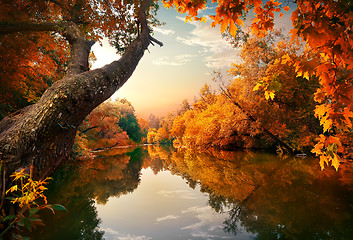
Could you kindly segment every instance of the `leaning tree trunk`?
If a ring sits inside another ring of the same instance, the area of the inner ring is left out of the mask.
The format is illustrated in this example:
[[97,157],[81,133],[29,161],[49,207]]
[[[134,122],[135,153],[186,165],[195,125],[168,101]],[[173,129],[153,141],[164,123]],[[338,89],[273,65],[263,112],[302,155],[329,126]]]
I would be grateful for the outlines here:
[[34,166],[37,170],[40,177],[48,176],[67,160],[71,151],[78,126],[91,111],[108,98],[128,80],[151,41],[156,41],[150,36],[146,21],[145,11],[148,7],[150,1],[143,1],[139,15],[141,26],[141,32],[138,37],[129,47],[124,55],[117,61],[96,70],[88,71],[88,56],[92,43],[87,41],[74,23],[68,23],[64,29],[63,35],[67,38],[71,46],[71,62],[66,76],[44,92],[39,102],[23,109],[3,119],[0,123],[0,155],[1,167],[0,188],[5,189],[5,181],[9,175],[19,168]]

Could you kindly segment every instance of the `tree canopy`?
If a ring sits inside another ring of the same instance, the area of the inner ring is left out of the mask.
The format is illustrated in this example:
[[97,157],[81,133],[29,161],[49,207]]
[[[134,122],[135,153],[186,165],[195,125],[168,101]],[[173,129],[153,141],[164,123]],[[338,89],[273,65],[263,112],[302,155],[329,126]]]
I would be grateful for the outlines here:
[[[346,143],[351,141],[351,135],[353,111],[352,99],[353,55],[353,33],[352,29],[353,21],[353,1],[339,0],[316,0],[312,1],[298,0],[291,16],[293,28],[290,32],[292,37],[291,42],[303,40],[306,44],[302,55],[306,56],[307,62],[292,58],[290,54],[283,56],[282,64],[291,64],[295,69],[297,76],[309,79],[318,78],[319,86],[315,94],[316,107],[315,114],[323,128],[324,133],[319,136],[313,152],[320,156],[320,163],[322,167],[330,162],[337,169],[345,151],[341,139],[344,139]],[[274,22],[275,12],[288,11],[289,7],[278,1],[272,0],[265,2],[258,0],[245,0],[241,1],[223,0],[211,0],[216,6],[215,15],[208,16],[212,19],[212,26],[221,24],[221,32],[228,30],[231,35],[235,36],[239,27],[244,25],[243,19],[252,9],[253,13],[252,22],[249,29],[252,34],[263,37],[274,28]],[[198,17],[198,11],[206,8],[206,1],[201,0],[195,1],[186,1],[170,0],[163,2],[166,7],[174,7],[181,13],[187,13],[186,20],[204,21],[206,19]],[[272,99],[277,92],[269,86],[273,86],[272,78],[264,77],[259,82],[268,97]]]

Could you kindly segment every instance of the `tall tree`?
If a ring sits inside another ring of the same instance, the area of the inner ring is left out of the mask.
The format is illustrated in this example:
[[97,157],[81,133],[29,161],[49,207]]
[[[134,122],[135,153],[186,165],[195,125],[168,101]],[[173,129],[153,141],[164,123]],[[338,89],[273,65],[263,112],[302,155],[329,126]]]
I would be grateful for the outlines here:
[[[64,37],[69,44],[70,52],[70,63],[66,70],[66,75],[47,89],[37,103],[24,108],[5,118],[0,123],[1,188],[5,186],[3,179],[17,168],[33,165],[39,170],[40,175],[49,175],[68,158],[78,127],[85,117],[97,106],[109,97],[128,80],[151,41],[163,45],[149,35],[151,31],[148,25],[154,22],[150,0],[104,1],[93,1],[77,0],[61,1],[57,0],[39,1],[29,0],[17,1],[3,0],[1,5],[1,22],[0,26],[1,40],[7,35],[20,36],[26,32],[27,36],[33,32],[49,32],[53,39]],[[120,59],[99,69],[89,71],[88,59],[91,46],[102,36],[106,36],[116,43],[124,53]],[[115,37],[122,32],[126,34],[125,38]],[[129,31],[134,24],[137,33]],[[12,14],[16,11],[22,14]]]

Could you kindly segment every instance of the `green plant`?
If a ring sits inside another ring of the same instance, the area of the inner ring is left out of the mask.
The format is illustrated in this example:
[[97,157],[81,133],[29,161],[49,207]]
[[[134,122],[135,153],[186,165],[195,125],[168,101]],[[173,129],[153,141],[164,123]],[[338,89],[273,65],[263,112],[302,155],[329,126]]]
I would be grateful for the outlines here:
[[[35,226],[44,225],[44,224],[40,218],[39,219],[38,211],[46,208],[51,210],[55,215],[55,210],[61,211],[67,209],[65,207],[59,204],[48,204],[46,196],[45,197],[44,192],[47,188],[45,186],[51,178],[46,178],[43,180],[34,181],[30,175],[24,172],[25,169],[20,170],[22,171],[16,172],[12,176],[14,185],[6,191],[6,194],[11,193],[12,196],[5,198],[7,199],[18,208],[17,214],[5,216],[2,220],[2,222],[11,221],[7,227],[0,235],[0,240],[2,239],[6,232],[16,225],[20,227],[24,227],[31,231]],[[22,236],[14,233],[13,236],[16,239],[29,239]],[[43,201],[43,204],[39,203]]]

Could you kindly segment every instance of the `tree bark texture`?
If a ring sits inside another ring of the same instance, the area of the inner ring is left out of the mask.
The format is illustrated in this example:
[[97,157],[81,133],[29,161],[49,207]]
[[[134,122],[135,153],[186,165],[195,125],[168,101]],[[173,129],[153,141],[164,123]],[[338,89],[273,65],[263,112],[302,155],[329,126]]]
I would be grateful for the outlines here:
[[99,69],[88,71],[88,56],[90,49],[93,44],[85,39],[79,29],[73,22],[66,25],[63,34],[69,41],[71,48],[71,60],[67,75],[47,90],[36,104],[27,107],[3,119],[0,123],[0,158],[1,164],[0,189],[5,186],[2,179],[13,173],[16,169],[33,166],[38,170],[38,176],[42,178],[51,174],[68,159],[78,127],[87,115],[96,107],[108,98],[127,81],[134,71],[145,51],[151,42],[150,31],[147,26],[145,12],[149,5],[150,1],[146,0],[142,4],[139,16],[141,23],[141,34],[129,47],[124,55],[118,60]]

